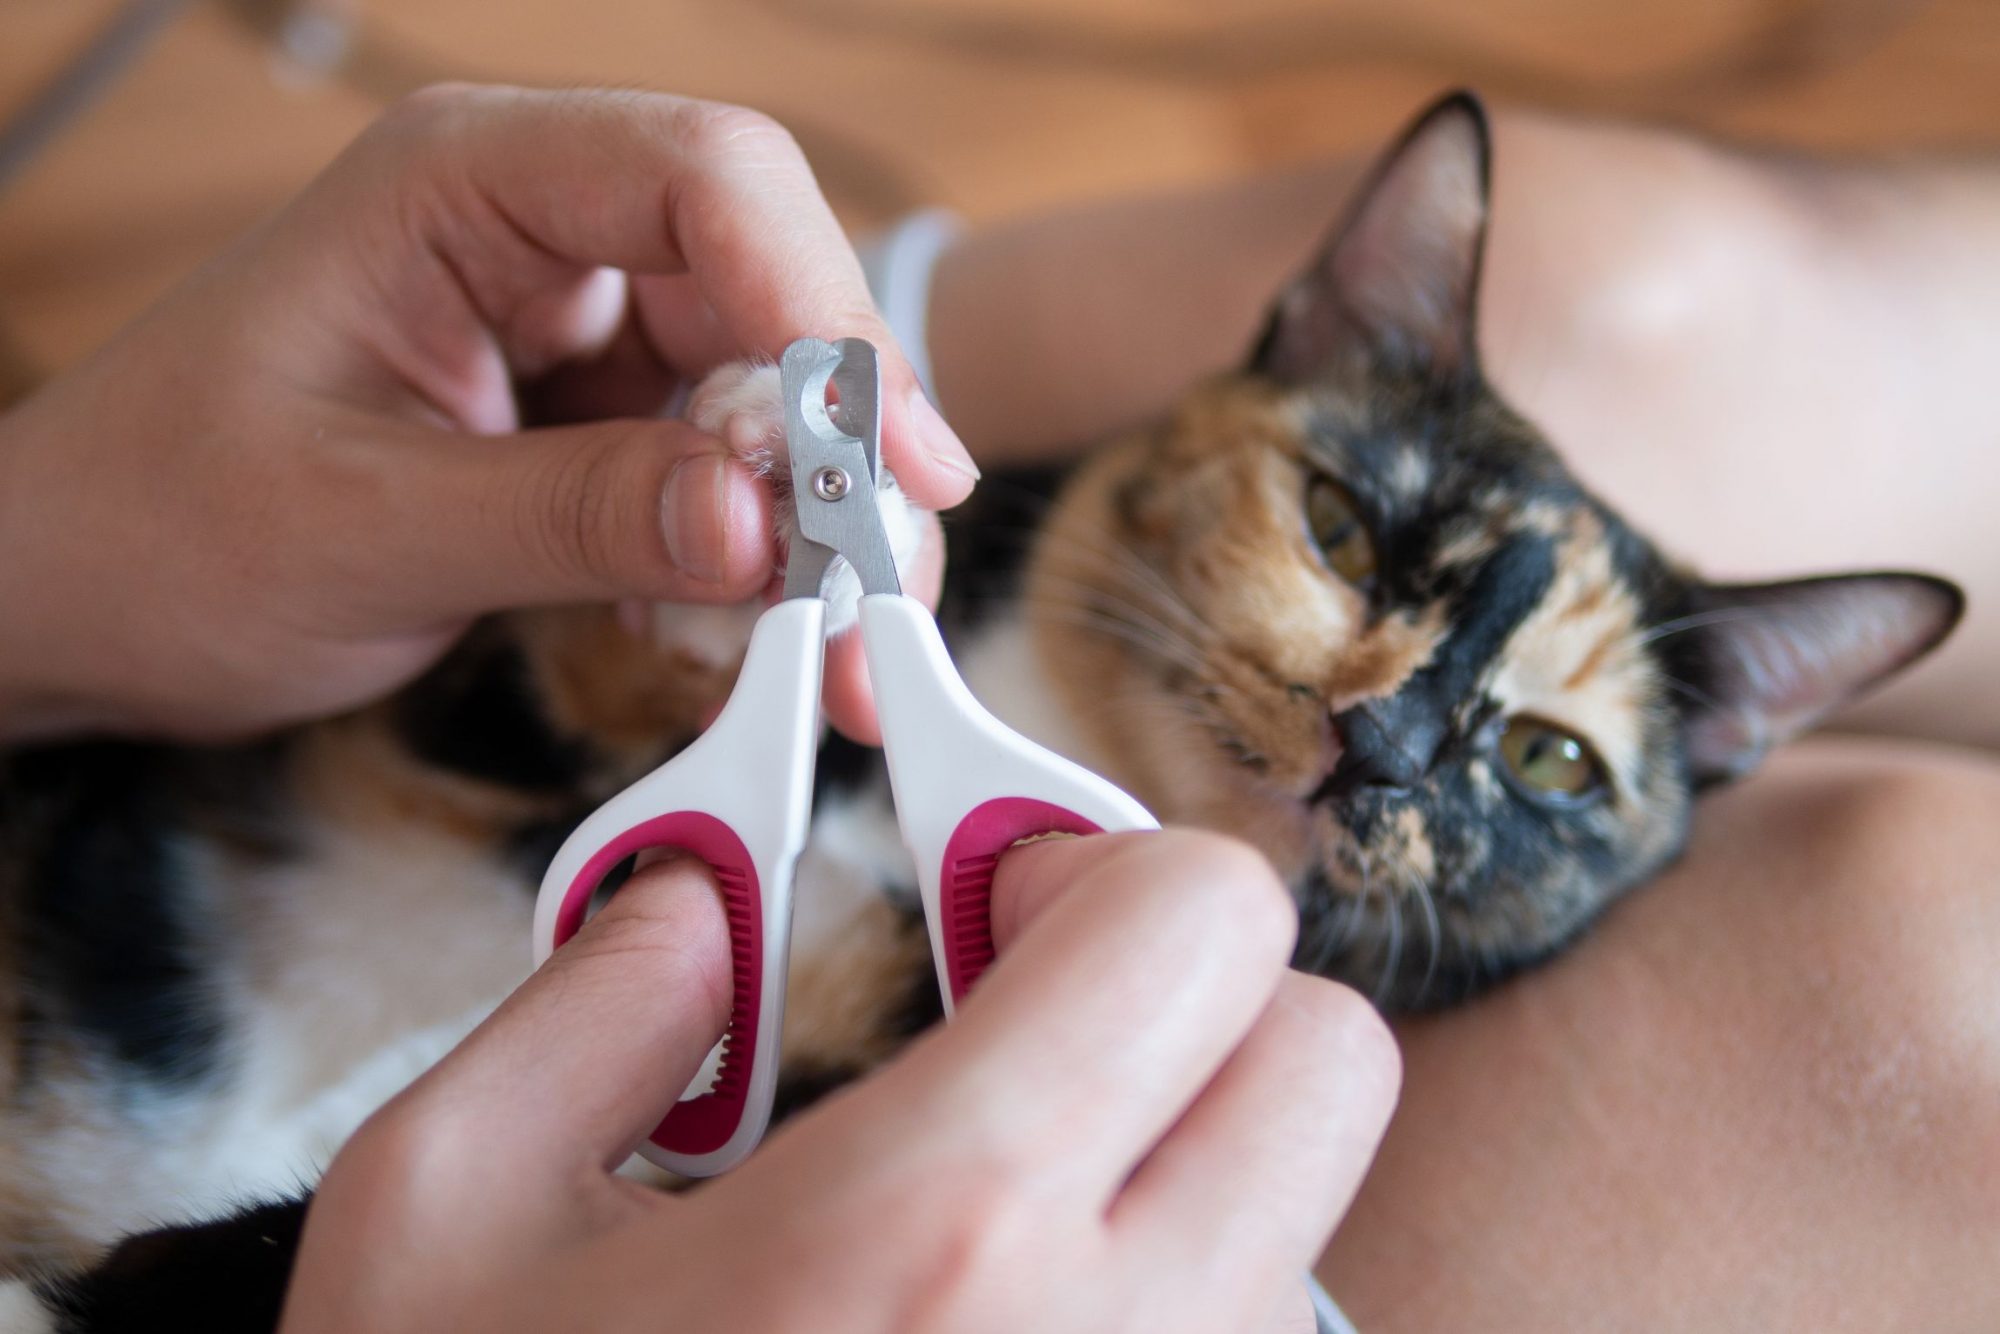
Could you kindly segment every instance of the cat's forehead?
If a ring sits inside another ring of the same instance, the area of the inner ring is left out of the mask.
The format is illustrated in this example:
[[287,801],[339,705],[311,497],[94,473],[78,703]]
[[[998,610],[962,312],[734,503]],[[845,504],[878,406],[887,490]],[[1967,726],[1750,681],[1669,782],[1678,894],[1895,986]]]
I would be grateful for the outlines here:
[[[1655,550],[1579,485],[1533,427],[1482,385],[1449,396],[1423,386],[1371,383],[1355,391],[1330,383],[1289,390],[1252,377],[1227,377],[1185,400],[1168,437],[1170,451],[1193,461],[1284,455],[1308,473],[1322,473],[1343,483],[1355,496],[1384,554],[1413,594],[1448,598],[1497,562],[1534,577],[1537,588],[1512,590],[1540,598],[1542,614],[1570,625],[1631,632],[1671,610],[1660,607],[1662,589],[1673,586]],[[1526,644],[1532,638],[1515,635],[1508,642]]]
[[1586,499],[1532,427],[1491,394],[1476,386],[1450,396],[1415,388],[1377,385],[1359,394],[1322,387],[1297,394],[1294,404],[1302,461],[1335,474],[1371,501],[1384,519],[1406,518],[1430,524],[1480,522],[1497,542],[1510,530],[1556,532],[1563,514]]

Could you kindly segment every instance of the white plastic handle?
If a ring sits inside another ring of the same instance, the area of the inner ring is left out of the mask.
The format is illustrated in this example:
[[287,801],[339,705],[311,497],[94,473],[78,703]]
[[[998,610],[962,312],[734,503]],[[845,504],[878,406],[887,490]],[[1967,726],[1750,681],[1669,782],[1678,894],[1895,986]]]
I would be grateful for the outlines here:
[[670,847],[698,855],[714,869],[728,906],[735,991],[720,1067],[711,1090],[680,1102],[638,1151],[651,1162],[685,1176],[709,1176],[726,1170],[748,1155],[768,1127],[778,1071],[795,865],[808,833],[822,672],[825,604],[817,598],[780,601],[757,621],[735,688],[717,720],[686,749],[589,816],[565,842],[543,880],[534,919],[534,958],[538,967],[581,925],[591,896],[608,871],[635,853]]
[[993,958],[989,908],[993,870],[1001,854],[1024,837],[1051,832],[1086,833],[1159,827],[1141,804],[1104,778],[1027,740],[994,718],[968,691],[948,656],[935,620],[922,603],[904,595],[876,594],[860,599],[860,618],[866,656],[881,722],[892,790],[905,843],[915,862],[947,1016]]

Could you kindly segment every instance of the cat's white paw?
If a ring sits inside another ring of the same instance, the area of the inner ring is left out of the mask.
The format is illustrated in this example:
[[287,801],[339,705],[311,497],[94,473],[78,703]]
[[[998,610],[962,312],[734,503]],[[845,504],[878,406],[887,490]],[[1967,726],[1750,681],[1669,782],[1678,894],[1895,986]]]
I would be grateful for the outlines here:
[[717,368],[700,382],[687,404],[686,417],[692,425],[721,439],[732,454],[760,475],[779,477],[787,508],[789,499],[780,370],[777,366],[739,361]]
[[630,600],[617,604],[619,622],[627,632],[667,653],[682,655],[707,668],[718,670],[733,669],[742,659],[762,606],[741,604],[721,606],[664,603]]
[[[780,372],[775,366],[742,362],[721,366],[702,381],[690,399],[686,416],[693,425],[720,438],[734,455],[773,482],[775,530],[786,550],[798,539],[783,430],[784,418]],[[877,497],[898,573],[906,576],[915,559],[923,531],[922,519],[884,468]],[[856,623],[861,590],[857,576],[844,561],[836,561],[824,584],[829,635],[843,631]]]

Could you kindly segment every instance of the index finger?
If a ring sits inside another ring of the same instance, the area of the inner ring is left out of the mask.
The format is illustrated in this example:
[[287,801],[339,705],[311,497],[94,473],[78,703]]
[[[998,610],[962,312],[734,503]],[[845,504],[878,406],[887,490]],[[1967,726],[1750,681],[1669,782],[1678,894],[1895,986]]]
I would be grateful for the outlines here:
[[[883,352],[884,458],[909,496],[928,509],[946,508],[964,499],[978,474],[963,446],[929,405],[903,352],[874,306],[860,264],[792,137],[774,119],[744,108],[658,94],[604,91],[549,92],[502,88],[455,88],[427,93],[416,114],[424,139],[444,145],[449,175],[528,245],[579,264],[609,266],[640,274],[688,273],[712,316],[742,355],[777,359],[789,343],[802,336],[867,338]],[[653,300],[644,283],[634,289],[640,315],[657,347],[671,347],[674,331],[654,325],[683,311]]]

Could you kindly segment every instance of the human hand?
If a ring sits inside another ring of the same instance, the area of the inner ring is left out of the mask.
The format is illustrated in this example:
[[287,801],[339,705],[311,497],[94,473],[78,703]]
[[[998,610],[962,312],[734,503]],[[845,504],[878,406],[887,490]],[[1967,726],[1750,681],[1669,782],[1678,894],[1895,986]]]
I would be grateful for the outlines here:
[[[278,217],[195,275],[89,360],[0,420],[0,737],[112,728],[197,737],[230,736],[356,705],[428,667],[476,615],[503,607],[590,600],[741,602],[763,589],[773,565],[768,496],[715,440],[658,414],[677,387],[727,359],[778,353],[800,335],[868,337],[883,351],[885,460],[916,504],[941,509],[964,499],[976,474],[874,310],[858,265],[792,140],[771,120],[738,108],[647,94],[439,88],[412,97],[380,120]],[[827,700],[835,723],[866,736],[874,725],[855,643],[829,653]],[[941,549],[936,536],[914,592],[934,597]]]
[[889,1066],[778,1130],[745,1166],[687,1196],[662,1195],[610,1174],[684,1087],[724,1025],[730,999],[725,922],[710,881],[685,861],[643,872],[465,1043],[362,1128],[333,1164],[310,1212],[282,1326],[288,1334],[354,1329],[865,1331],[1311,1330],[1302,1277],[1355,1190],[1394,1103],[1398,1058],[1381,1022],[1354,992],[1285,968],[1295,924],[1289,900],[1262,858],[1218,836],[1172,831],[1040,844],[1007,854],[996,883],[994,925],[1003,953],[948,1028],[935,1029]]

